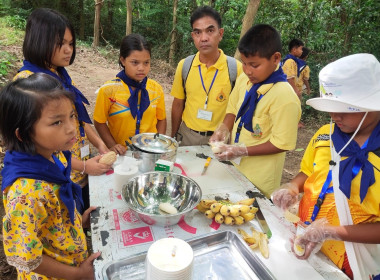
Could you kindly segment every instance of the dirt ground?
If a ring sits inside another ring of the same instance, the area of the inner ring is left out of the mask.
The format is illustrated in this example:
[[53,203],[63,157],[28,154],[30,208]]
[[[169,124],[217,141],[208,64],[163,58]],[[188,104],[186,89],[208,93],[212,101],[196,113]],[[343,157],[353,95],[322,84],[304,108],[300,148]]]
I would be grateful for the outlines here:
[[[77,47],[77,55],[74,64],[67,68],[69,73],[78,87],[85,95],[88,99],[90,103],[88,110],[92,115],[96,97],[95,91],[106,81],[115,77],[119,70],[118,64],[116,58],[114,60],[108,59],[102,56],[95,50],[83,47]],[[305,128],[299,129],[297,145],[296,149],[287,153],[285,165],[283,173],[282,182],[288,182],[298,171],[300,162],[304,150],[317,127],[314,125],[306,124]],[[170,93],[171,86],[175,69],[168,64],[162,61],[157,61],[153,60],[152,67],[149,77],[159,82],[163,87],[165,94],[165,99],[167,114],[167,133],[170,134],[171,130],[170,114],[172,102],[172,98],[169,93]],[[5,259],[2,243],[0,241],[0,279],[5,280],[12,280],[16,279],[17,274],[14,268],[8,265]],[[18,57],[22,58],[21,48],[17,47],[8,47],[6,50],[13,53]],[[4,217],[4,209],[1,201],[0,206],[0,217]],[[1,169],[4,155],[4,151],[0,151],[0,161]],[[21,64],[21,59],[15,67],[16,70]],[[0,239],[2,242],[2,228],[1,226],[0,235]],[[14,73],[8,77],[11,79]],[[2,147],[0,142],[0,148]],[[3,46],[1,49],[4,50]]]

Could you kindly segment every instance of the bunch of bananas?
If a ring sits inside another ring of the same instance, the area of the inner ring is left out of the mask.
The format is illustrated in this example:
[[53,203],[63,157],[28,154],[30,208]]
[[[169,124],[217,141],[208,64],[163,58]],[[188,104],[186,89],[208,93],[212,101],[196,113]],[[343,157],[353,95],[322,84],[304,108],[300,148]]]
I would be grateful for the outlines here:
[[228,200],[218,200],[204,199],[200,201],[196,208],[201,212],[205,214],[206,218],[213,219],[220,224],[233,225],[240,225],[248,221],[252,220],[255,216],[255,214],[258,210],[258,208],[251,206],[254,201],[254,197],[249,199],[245,199],[234,203]]
[[252,231],[252,235],[250,235],[242,229],[238,229],[238,233],[242,236],[244,240],[252,250],[258,247],[259,247],[261,253],[264,258],[269,258],[269,254],[268,239],[267,235],[261,232],[256,231],[253,227],[250,227],[251,231]]

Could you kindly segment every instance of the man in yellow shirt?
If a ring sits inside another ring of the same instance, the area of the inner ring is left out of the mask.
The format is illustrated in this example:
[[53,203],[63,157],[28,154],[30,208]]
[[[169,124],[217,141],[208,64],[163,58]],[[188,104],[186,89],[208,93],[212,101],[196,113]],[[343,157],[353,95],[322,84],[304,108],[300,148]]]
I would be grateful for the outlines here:
[[224,30],[221,26],[221,18],[218,12],[207,6],[196,9],[193,13],[190,20],[192,28],[192,36],[194,44],[198,51],[192,58],[191,64],[188,71],[184,71],[187,63],[186,59],[181,60],[178,64],[171,93],[174,98],[172,106],[172,137],[176,136],[181,146],[202,145],[208,143],[209,139],[213,132],[222,121],[227,107],[228,101],[235,79],[242,71],[241,63],[233,58],[226,56],[218,46],[223,37]]

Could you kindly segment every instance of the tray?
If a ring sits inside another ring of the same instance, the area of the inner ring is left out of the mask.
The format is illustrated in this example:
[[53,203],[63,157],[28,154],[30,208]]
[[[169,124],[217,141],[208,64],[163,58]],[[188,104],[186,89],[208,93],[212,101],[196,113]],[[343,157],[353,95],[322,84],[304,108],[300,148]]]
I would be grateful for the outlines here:
[[[254,253],[238,235],[231,231],[219,231],[207,234],[187,241],[194,250],[194,257],[193,280],[202,280],[206,279],[213,280],[226,280],[237,279],[241,280],[250,279],[275,279],[271,273]],[[106,264],[103,268],[103,280],[120,280],[124,279],[145,280],[145,260],[147,252],[145,252],[125,259],[113,261]]]

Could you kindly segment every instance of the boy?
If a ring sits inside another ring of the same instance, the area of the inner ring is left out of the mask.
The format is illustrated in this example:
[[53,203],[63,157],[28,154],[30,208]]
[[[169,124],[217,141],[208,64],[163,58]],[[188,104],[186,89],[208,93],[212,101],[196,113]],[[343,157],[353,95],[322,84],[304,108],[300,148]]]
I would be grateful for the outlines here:
[[244,74],[239,75],[234,89],[231,94],[223,124],[218,128],[210,139],[210,142],[223,141],[232,130],[231,145],[224,145],[220,147],[221,152],[215,155],[221,160],[234,160],[234,165],[257,187],[267,196],[280,186],[286,151],[295,148],[297,136],[297,126],[301,113],[300,102],[287,80],[279,64],[281,60],[281,39],[277,30],[267,24],[259,24],[249,29],[239,42],[239,46]]
[[300,74],[298,78],[297,80],[296,78],[296,86],[298,90],[302,93],[303,89],[306,89],[306,92],[309,96],[311,91],[309,82],[310,76],[310,69],[308,65],[307,66],[306,61],[310,52],[310,49],[306,47],[303,47],[302,55],[300,56],[300,60],[303,60],[305,63],[304,68],[303,66],[300,70]]
[[309,225],[304,234],[297,238],[296,245],[305,246],[305,253],[298,258],[307,259],[317,244],[322,244],[321,251],[326,255],[352,279],[380,279],[380,152],[380,64],[374,56],[369,54],[355,54],[343,58],[329,64],[321,70],[319,76],[321,97],[307,100],[307,104],[318,110],[330,113],[333,122],[320,128],[311,140],[303,157],[299,174],[273,194],[274,204],[285,210],[296,202],[300,192],[304,193],[299,206],[299,215],[302,222]]
[[299,58],[302,54],[304,44],[301,40],[297,39],[294,39],[289,42],[288,50],[289,48],[289,54],[286,55],[282,63],[282,67],[284,72],[287,76],[287,79],[300,99],[301,99],[301,91],[297,88],[296,83],[297,78],[299,77],[301,68],[305,65],[304,61],[299,59]]
[[[194,44],[198,51],[193,58],[189,57],[180,61],[177,67],[172,89],[170,94],[174,97],[171,114],[172,118],[172,137],[176,136],[181,146],[203,145],[208,144],[210,136],[212,135],[218,124],[222,122],[228,102],[228,100],[237,76],[242,73],[242,67],[240,62],[233,58],[225,55],[221,49],[219,49],[219,44],[223,38],[224,30],[221,26],[221,15],[211,7],[205,6],[196,9],[191,16],[190,22],[192,30],[191,34]],[[185,62],[191,59],[189,63],[188,70],[184,72],[185,66]]]

